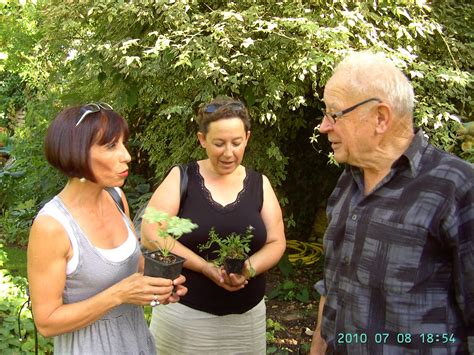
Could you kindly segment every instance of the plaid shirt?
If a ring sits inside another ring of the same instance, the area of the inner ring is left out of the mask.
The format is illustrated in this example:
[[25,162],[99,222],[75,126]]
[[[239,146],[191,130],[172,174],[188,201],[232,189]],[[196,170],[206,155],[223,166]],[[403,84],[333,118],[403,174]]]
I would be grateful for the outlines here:
[[324,238],[325,258],[324,280],[320,282],[321,293],[327,296],[322,318],[322,335],[328,344],[329,352],[355,354],[468,354],[468,338],[470,352],[474,353],[474,233],[474,170],[472,165],[430,145],[419,130],[405,153],[394,163],[390,172],[369,195],[364,196],[363,174],[358,168],[347,166],[329,199],[327,209],[329,224]]

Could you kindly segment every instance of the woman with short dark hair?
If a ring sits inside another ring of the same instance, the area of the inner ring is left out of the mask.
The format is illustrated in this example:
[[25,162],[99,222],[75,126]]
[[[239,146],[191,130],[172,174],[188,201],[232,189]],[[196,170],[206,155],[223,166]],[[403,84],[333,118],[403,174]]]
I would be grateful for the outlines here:
[[[286,247],[282,214],[278,200],[267,177],[241,164],[250,135],[250,122],[248,110],[241,101],[226,97],[214,99],[200,109],[197,121],[199,126],[197,136],[202,148],[206,149],[207,159],[193,162],[188,165],[188,186],[186,196],[180,207],[180,176],[178,168],[174,168],[153,194],[148,206],[176,215],[190,219],[199,226],[190,233],[182,236],[171,251],[185,258],[183,273],[189,292],[177,303],[163,307],[154,308],[150,328],[156,339],[158,354],[266,354],[265,272],[277,264]],[[202,251],[199,246],[208,242],[212,228],[223,238],[236,233],[244,235],[249,225],[253,227],[250,248],[242,274],[228,273],[222,268],[217,267],[212,261],[217,256],[210,250]],[[142,226],[143,244],[152,249],[158,225],[144,222]]]
[[[126,146],[129,133],[126,121],[107,104],[99,103],[68,108],[60,112],[49,127],[45,142],[45,151],[48,162],[68,177],[68,181],[63,190],[44,206],[38,214],[31,229],[28,248],[28,277],[30,288],[34,321],[40,333],[48,337],[54,336],[54,353],[83,354],[87,353],[102,354],[128,353],[139,354],[155,354],[155,345],[144,318],[142,306],[148,304],[155,305],[178,301],[187,291],[183,284],[184,276],[172,280],[142,276],[143,260],[133,226],[129,220],[127,200],[120,188],[128,175],[128,165],[131,159]],[[123,202],[123,211],[116,204],[112,196],[105,188],[115,188],[116,196]]]

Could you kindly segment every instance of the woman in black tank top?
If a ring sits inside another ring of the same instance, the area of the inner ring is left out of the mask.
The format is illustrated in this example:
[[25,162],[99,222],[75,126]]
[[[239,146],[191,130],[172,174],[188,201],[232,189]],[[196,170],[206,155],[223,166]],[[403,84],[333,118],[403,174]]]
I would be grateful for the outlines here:
[[[265,291],[265,272],[278,263],[286,247],[281,209],[268,179],[263,175],[241,165],[250,134],[250,121],[246,107],[239,101],[226,98],[214,100],[199,111],[198,118],[199,127],[198,138],[201,145],[206,151],[208,159],[190,163],[188,169],[188,186],[186,198],[182,203],[180,216],[190,219],[200,227],[179,239],[172,251],[186,259],[183,271],[188,292],[176,306],[154,307],[151,328],[156,338],[158,353],[180,353],[214,351],[221,353],[265,353],[265,314],[263,298]],[[222,237],[235,233],[243,234],[249,224],[254,228],[249,257],[245,263],[243,275],[229,274],[209,261],[216,257],[211,251],[200,252],[199,247],[209,239],[209,232],[212,227]],[[179,187],[180,177],[178,168],[173,168],[154,194],[148,205],[176,216],[180,208]],[[155,239],[157,225],[142,224],[143,245],[152,248],[148,239]],[[238,331],[238,335],[225,330],[229,326]],[[257,273],[251,278],[251,268]]]

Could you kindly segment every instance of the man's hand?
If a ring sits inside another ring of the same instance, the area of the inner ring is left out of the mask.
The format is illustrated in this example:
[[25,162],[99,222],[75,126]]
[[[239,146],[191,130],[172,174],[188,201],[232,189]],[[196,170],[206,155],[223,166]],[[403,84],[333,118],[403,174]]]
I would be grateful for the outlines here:
[[313,334],[312,342],[310,351],[310,355],[321,355],[325,354],[327,347],[325,340],[321,336],[321,328],[323,313],[324,305],[327,297],[321,296],[319,305],[318,310],[317,321],[317,325],[314,333]]
[[323,338],[322,339],[320,329],[316,329],[313,335],[310,352],[310,355],[324,355],[326,351],[327,345]]

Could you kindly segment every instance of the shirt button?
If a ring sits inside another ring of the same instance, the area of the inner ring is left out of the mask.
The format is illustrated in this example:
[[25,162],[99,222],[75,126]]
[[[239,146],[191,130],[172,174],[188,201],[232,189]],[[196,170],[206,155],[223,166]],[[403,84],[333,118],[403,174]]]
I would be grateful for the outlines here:
[[351,218],[352,218],[353,222],[354,221],[357,219],[357,215],[355,214],[353,214]]

